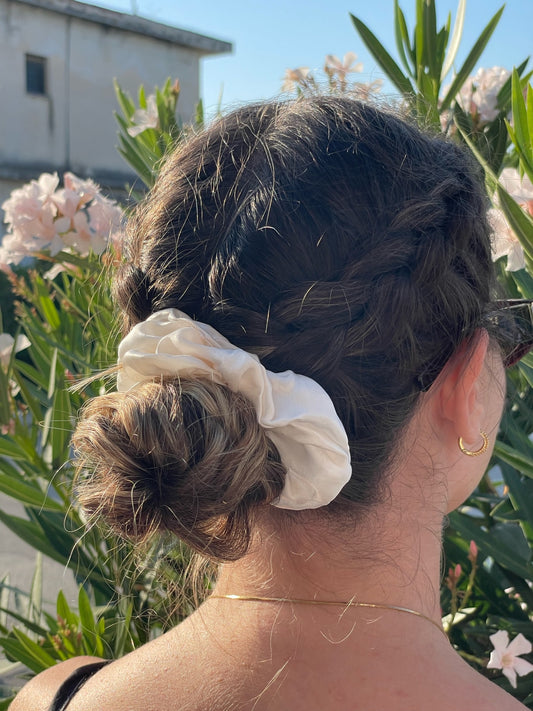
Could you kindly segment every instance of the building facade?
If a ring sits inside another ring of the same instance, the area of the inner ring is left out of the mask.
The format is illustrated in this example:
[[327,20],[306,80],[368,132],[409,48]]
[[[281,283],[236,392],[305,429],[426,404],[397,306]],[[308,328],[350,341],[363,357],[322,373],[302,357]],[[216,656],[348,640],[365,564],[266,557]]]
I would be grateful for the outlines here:
[[107,189],[116,190],[132,179],[131,171],[115,149],[117,127],[113,112],[118,109],[113,86],[113,78],[134,97],[141,83],[149,94],[155,85],[162,86],[167,78],[179,79],[181,90],[177,111],[185,122],[192,117],[199,98],[200,61],[203,56],[229,52],[233,49],[230,43],[126,14],[71,0],[0,0],[0,204],[13,188],[43,172],[70,170],[83,177],[91,177]]

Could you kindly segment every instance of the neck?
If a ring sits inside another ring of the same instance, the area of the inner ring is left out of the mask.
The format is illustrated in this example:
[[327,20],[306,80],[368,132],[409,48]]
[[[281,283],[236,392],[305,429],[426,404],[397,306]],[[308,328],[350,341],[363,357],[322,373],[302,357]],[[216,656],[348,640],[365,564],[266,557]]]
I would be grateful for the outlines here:
[[[442,515],[428,507],[422,515],[395,514],[391,507],[380,506],[359,526],[337,525],[333,528],[314,512],[296,517],[274,510],[259,523],[255,542],[250,553],[242,561],[222,566],[214,594],[220,596],[235,595],[247,597],[339,602],[362,602],[383,605],[383,609],[360,608],[359,617],[383,620],[386,625],[413,625],[418,629],[428,622],[422,618],[416,622],[390,607],[403,607],[417,612],[440,625],[439,587]],[[323,615],[342,615],[342,610],[326,604]],[[307,614],[299,608],[299,614]]]

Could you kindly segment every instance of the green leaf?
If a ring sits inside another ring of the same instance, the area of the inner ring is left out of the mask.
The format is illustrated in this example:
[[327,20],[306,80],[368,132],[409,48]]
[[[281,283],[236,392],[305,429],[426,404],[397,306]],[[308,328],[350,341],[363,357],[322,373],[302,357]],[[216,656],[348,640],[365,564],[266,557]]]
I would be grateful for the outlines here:
[[30,590],[30,595],[28,612],[28,616],[34,623],[39,623],[41,619],[42,603],[42,587],[43,583],[42,578],[42,565],[43,563],[42,554],[38,552],[36,556],[36,562]]
[[128,602],[123,618],[118,624],[118,629],[115,630],[114,639],[115,644],[114,645],[113,655],[114,659],[122,657],[131,647],[130,640],[130,633],[129,629],[133,612],[133,602]]
[[482,32],[453,81],[446,95],[443,99],[441,105],[441,111],[448,109],[478,61],[495,29],[502,15],[505,6],[502,6],[491,19]]
[[2,612],[8,615],[15,620],[16,620],[23,624],[26,629],[32,632],[39,637],[45,637],[48,631],[40,624],[36,623],[11,609],[7,609],[3,606]]
[[454,27],[452,32],[452,36],[447,54],[444,63],[441,74],[441,82],[445,78],[452,68],[454,63],[461,40],[463,31],[466,6],[466,0],[460,0],[459,3],[454,23]]
[[78,627],[79,621],[77,616],[71,609],[62,590],[60,590],[57,597],[56,605],[56,609],[58,617],[62,619],[68,626]]
[[[47,668],[47,665],[43,665],[42,661],[37,661],[31,653],[16,639],[4,637],[0,639],[0,647],[2,647],[7,656],[20,662],[37,674]],[[55,665],[55,660],[52,661]]]
[[495,445],[494,454],[517,470],[526,476],[533,478],[533,459],[520,452],[514,448],[498,440]]
[[[17,500],[25,505],[35,506],[37,508],[44,508],[57,511],[63,511],[63,507],[58,503],[49,497],[37,486],[24,482],[13,473],[9,474],[4,473],[0,473],[0,491]],[[7,471],[6,463],[0,463],[0,470]],[[12,472],[17,472],[13,468]]]
[[442,61],[438,54],[435,4],[435,0],[425,0],[424,5],[424,54],[431,78],[440,84],[440,72]]
[[456,511],[450,514],[450,523],[467,541],[474,540],[478,547],[485,555],[493,557],[503,568],[507,568],[523,578],[531,581],[533,574],[533,567],[529,562],[524,560],[515,550],[509,548],[497,538],[481,528],[480,522],[462,513]]
[[48,541],[45,536],[41,527],[32,522],[25,519],[8,514],[0,510],[0,521],[2,522],[20,538],[36,550],[41,552],[62,564],[66,563],[65,556],[61,555]]
[[123,113],[128,119],[132,117],[135,111],[135,106],[133,102],[129,96],[122,90],[118,83],[116,79],[113,80],[117,100],[120,107]]
[[41,664],[41,671],[55,665],[56,660],[35,642],[22,632],[16,628],[13,629],[13,634],[17,640],[27,653],[32,657],[36,664]]
[[103,657],[105,656],[103,643],[98,631],[91,605],[89,598],[84,588],[80,586],[78,601],[79,614],[84,636],[90,641],[90,646],[86,651],[87,654]]
[[350,13],[351,20],[366,46],[385,73],[391,81],[399,90],[403,94],[409,96],[415,93],[409,79],[403,74],[401,70],[393,59],[375,36],[364,23]]
[[[15,460],[19,459],[23,459],[26,457],[26,453],[22,450],[16,442],[6,436],[0,436],[0,455],[8,457]],[[0,471],[2,468],[2,462],[0,462]]]
[[520,78],[515,68],[512,75],[512,91],[511,89],[512,103],[513,121],[516,138],[516,142],[522,152],[529,158],[532,151],[531,138],[529,132],[529,128],[528,119],[525,102],[522,93],[522,87]]
[[39,303],[43,314],[46,321],[50,326],[53,331],[58,330],[61,324],[58,312],[52,300],[47,296],[41,296],[39,299]]

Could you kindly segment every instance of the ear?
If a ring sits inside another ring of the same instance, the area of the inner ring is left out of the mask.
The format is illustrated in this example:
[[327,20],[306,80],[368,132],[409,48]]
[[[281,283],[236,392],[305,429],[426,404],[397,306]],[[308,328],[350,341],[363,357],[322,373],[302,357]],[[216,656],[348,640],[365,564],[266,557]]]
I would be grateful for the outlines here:
[[489,342],[489,336],[486,330],[482,329],[477,332],[474,342],[465,343],[453,357],[445,371],[439,387],[435,404],[437,408],[437,417],[442,421],[438,424],[443,427],[442,433],[448,433],[454,440],[455,445],[458,437],[462,437],[465,444],[478,444],[480,438],[479,431],[484,429],[484,422],[485,410],[481,380]]

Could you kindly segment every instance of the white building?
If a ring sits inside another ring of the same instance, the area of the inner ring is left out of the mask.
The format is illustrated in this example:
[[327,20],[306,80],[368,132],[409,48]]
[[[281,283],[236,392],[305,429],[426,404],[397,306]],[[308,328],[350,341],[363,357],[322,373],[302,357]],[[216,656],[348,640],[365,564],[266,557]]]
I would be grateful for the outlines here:
[[117,127],[113,112],[118,109],[113,86],[113,78],[134,97],[141,83],[149,94],[155,85],[162,86],[167,78],[179,79],[181,90],[177,111],[185,121],[191,118],[199,98],[199,67],[202,56],[231,52],[230,43],[126,14],[105,9],[72,0],[0,0],[0,204],[12,188],[44,172],[71,170],[82,177],[91,177],[107,188],[116,189],[132,181],[132,172],[115,149]]

